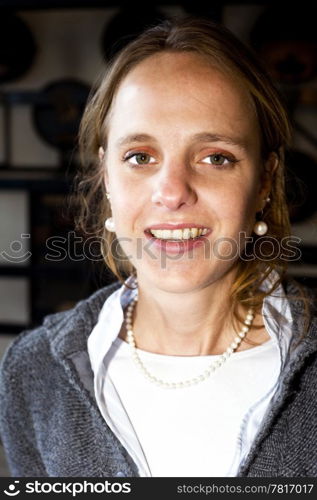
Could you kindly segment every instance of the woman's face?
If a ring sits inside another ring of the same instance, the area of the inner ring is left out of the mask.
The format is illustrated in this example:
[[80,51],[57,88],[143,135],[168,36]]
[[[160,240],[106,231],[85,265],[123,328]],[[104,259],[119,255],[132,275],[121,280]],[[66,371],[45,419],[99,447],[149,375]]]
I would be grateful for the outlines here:
[[[139,279],[163,289],[176,292],[192,291],[222,279],[228,272],[233,271],[243,247],[244,236],[250,236],[257,211],[263,208],[269,181],[262,177],[263,166],[260,157],[259,131],[255,112],[246,91],[197,55],[188,53],[160,53],[145,60],[132,70],[121,83],[114,100],[109,117],[107,151],[100,150],[100,157],[104,161],[106,186],[111,195],[111,204],[117,237],[125,253],[136,268]],[[150,230],[170,230],[181,223],[177,233],[151,233]],[[196,229],[205,229],[199,239]]]

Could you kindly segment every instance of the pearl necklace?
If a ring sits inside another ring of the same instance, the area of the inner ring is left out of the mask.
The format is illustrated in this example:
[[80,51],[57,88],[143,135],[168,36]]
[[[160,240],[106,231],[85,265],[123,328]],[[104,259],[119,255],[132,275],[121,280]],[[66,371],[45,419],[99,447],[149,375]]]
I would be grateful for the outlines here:
[[244,321],[244,325],[233,341],[224,353],[219,357],[217,361],[213,361],[201,375],[184,381],[176,382],[170,382],[159,379],[150,373],[144,365],[139,356],[136,346],[132,325],[133,310],[138,299],[137,294],[132,300],[128,306],[125,320],[127,329],[127,339],[131,348],[133,360],[148,380],[164,388],[174,389],[188,387],[204,381],[218,368],[224,364],[230,356],[237,348],[248,332],[252,324],[254,317],[254,311],[251,307],[247,313],[246,317]]

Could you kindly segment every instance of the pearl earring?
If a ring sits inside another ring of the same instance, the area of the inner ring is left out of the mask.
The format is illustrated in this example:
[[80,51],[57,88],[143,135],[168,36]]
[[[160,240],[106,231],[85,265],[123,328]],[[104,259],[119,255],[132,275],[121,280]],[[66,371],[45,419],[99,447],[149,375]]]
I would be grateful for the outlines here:
[[110,232],[115,232],[115,224],[113,218],[114,217],[110,217],[105,220],[105,228]]
[[268,225],[263,221],[257,221],[255,224],[253,229],[254,233],[260,236],[264,235],[267,233],[268,229]]
[[[266,234],[268,230],[268,226],[266,222],[262,220],[256,222],[253,229],[254,233],[260,236],[262,236]],[[269,202],[271,201],[269,195],[265,200],[265,202]],[[261,212],[261,218],[263,215],[263,209]]]

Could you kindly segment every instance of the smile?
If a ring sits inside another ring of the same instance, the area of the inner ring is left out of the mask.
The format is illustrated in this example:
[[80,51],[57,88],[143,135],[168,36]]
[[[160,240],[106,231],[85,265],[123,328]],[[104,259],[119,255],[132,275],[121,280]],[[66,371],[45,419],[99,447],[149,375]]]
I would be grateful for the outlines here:
[[212,232],[211,228],[207,228],[202,226],[196,227],[192,224],[177,224],[178,227],[174,229],[167,229],[166,226],[171,226],[171,224],[161,224],[154,228],[149,227],[148,229],[144,231],[146,238],[153,246],[150,248],[155,248],[159,251],[175,255],[182,255],[187,252],[196,250],[205,245],[207,241],[206,239]]
[[194,239],[207,234],[208,230],[207,228],[203,228],[191,227],[193,228],[173,229],[175,230],[165,229],[149,229],[150,233],[156,238],[164,240],[169,240],[174,241]]

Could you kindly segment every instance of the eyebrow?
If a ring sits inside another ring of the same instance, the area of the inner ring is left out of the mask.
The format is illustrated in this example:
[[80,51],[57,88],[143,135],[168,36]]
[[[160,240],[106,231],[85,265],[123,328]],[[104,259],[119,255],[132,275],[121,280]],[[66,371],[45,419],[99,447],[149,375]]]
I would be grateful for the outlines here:
[[[223,142],[229,145],[236,146],[243,150],[247,150],[247,144],[245,140],[241,138],[236,138],[225,135],[209,133],[210,132],[202,132],[191,136],[191,140],[198,142]],[[124,136],[118,139],[117,144],[120,148],[121,147],[127,144],[150,141],[153,142],[157,142],[157,140],[152,136],[148,134],[132,134],[130,135]]]
[[119,139],[118,138],[117,145],[119,146],[123,146],[127,144],[138,142],[147,142],[145,141],[157,142],[155,138],[154,137],[147,134],[132,134],[130,135],[124,136]]
[[223,142],[230,145],[236,146],[242,149],[247,149],[247,144],[246,140],[243,139],[238,137],[231,137],[226,135],[216,134],[206,132],[202,132],[202,133],[195,134],[192,138],[194,140],[198,142]]

